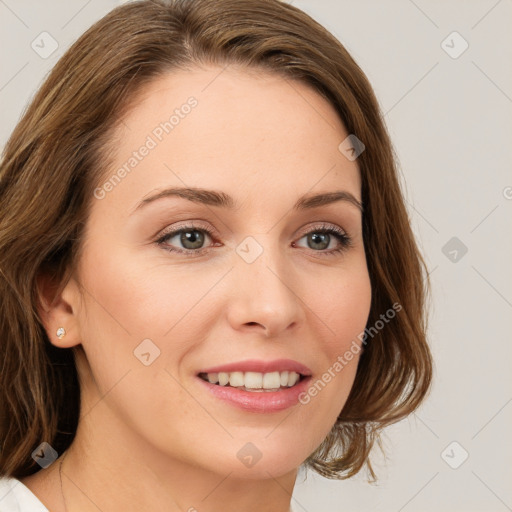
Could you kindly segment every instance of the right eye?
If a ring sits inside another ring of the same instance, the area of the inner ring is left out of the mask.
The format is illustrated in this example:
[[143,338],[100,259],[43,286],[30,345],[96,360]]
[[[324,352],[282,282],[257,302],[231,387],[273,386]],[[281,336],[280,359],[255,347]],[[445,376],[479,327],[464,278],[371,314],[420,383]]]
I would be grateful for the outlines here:
[[[213,238],[213,233],[211,230],[190,225],[191,226],[186,226],[163,233],[156,241],[157,244],[166,250],[170,252],[184,253],[187,255],[193,255],[202,254],[210,249],[202,247],[206,238]],[[175,244],[181,244],[181,248],[175,246]]]

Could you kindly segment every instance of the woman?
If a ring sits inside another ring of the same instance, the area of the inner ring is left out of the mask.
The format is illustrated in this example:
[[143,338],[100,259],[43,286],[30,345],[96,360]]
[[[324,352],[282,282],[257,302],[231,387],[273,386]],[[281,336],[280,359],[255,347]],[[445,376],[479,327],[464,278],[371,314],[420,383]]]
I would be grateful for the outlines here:
[[431,358],[426,339],[424,262],[413,237],[397,178],[392,149],[370,84],[353,59],[333,36],[299,9],[278,0],[136,1],[117,8],[89,29],[60,59],[14,131],[4,151],[0,173],[0,273],[1,403],[0,507],[32,511],[113,510],[288,511],[299,466],[310,468],[329,478],[349,478],[365,467],[375,479],[368,455],[384,427],[412,413],[428,393],[431,377]]

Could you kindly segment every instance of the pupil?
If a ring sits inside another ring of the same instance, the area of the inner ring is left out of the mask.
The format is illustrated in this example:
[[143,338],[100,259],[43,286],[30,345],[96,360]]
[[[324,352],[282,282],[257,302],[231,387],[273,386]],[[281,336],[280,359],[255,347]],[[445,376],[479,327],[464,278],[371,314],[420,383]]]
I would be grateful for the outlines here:
[[318,244],[318,243],[322,245],[322,247],[313,247],[319,249],[317,248],[323,249],[327,248],[329,244],[329,234],[325,233],[313,233],[315,234],[311,235],[311,239],[313,240],[313,244]]
[[[182,244],[188,249],[195,249],[200,248],[204,240],[204,235],[199,231],[187,231],[182,234],[181,239]],[[187,244],[191,244],[191,246],[187,246]]]

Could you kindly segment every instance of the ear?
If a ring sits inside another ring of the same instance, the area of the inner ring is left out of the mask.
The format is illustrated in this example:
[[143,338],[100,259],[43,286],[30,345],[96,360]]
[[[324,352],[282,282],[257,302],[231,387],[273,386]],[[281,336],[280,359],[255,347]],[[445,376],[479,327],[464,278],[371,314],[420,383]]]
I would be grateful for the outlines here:
[[[73,277],[69,278],[64,287],[59,291],[59,283],[47,273],[41,273],[36,278],[38,294],[38,299],[37,310],[47,333],[50,342],[57,347],[62,348],[69,348],[81,343],[78,313],[80,309],[81,297],[78,284]],[[61,327],[65,329],[66,335],[61,339],[57,336],[57,330]]]

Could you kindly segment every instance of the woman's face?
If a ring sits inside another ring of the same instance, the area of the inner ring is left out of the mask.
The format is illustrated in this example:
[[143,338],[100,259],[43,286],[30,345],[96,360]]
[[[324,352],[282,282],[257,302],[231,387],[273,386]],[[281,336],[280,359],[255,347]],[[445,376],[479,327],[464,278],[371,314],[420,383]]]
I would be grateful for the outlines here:
[[[138,442],[141,449],[130,450],[130,456],[144,458],[148,448],[169,460],[243,478],[266,478],[294,471],[319,445],[331,429],[349,394],[356,373],[358,336],[364,330],[370,309],[371,290],[362,237],[362,213],[349,196],[361,201],[361,182],[357,164],[337,148],[348,135],[332,107],[309,87],[273,75],[213,67],[200,70],[174,72],[152,83],[119,128],[113,166],[95,192],[86,229],[84,251],[77,274],[84,291],[80,300],[70,294],[77,320],[76,329],[88,360],[80,369],[85,411],[90,404],[90,434],[96,428],[109,433],[109,440],[102,438],[106,451]],[[305,201],[319,194],[330,194],[344,192],[337,201]],[[175,195],[164,192],[184,188],[205,190]],[[336,365],[348,350],[355,354],[351,361]],[[303,376],[294,384],[292,370]],[[316,382],[316,392],[308,392]]]

